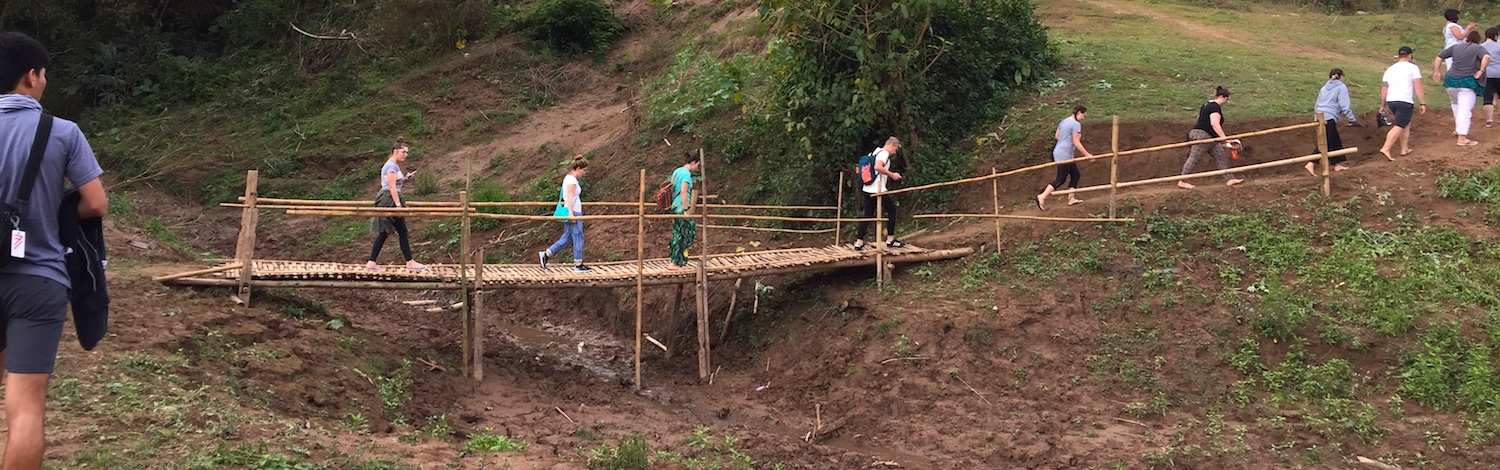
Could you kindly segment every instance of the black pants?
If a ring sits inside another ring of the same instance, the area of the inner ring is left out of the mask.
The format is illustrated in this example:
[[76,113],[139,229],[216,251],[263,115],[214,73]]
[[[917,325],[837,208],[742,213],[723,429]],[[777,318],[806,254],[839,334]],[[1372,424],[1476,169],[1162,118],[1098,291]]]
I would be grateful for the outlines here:
[[[400,249],[406,261],[414,260],[409,240],[409,234],[404,217],[390,217],[390,221],[396,230],[398,236]],[[369,260],[372,261],[377,261],[380,252],[389,235],[389,232],[381,232],[377,234],[371,250]]]
[[1071,183],[1070,188],[1077,188],[1081,174],[1076,163],[1068,163],[1056,167],[1057,176],[1050,185],[1053,189],[1063,189],[1065,183],[1071,178]]
[[[1327,143],[1327,150],[1331,152],[1344,149],[1338,130],[1338,123],[1337,119],[1329,119],[1325,121],[1325,131]],[[1348,160],[1346,156],[1334,156],[1329,158],[1329,165],[1335,165],[1341,164]],[[1310,154],[1318,154],[1319,150],[1315,147]]]
[[[885,214],[886,221],[884,226],[887,233],[894,234],[897,218],[897,208],[894,200],[888,196],[880,196],[884,201],[879,203],[882,207]],[[872,194],[861,192],[864,200],[864,205],[863,218],[874,218],[877,211],[877,199]],[[868,232],[872,222],[867,221],[859,223],[857,231],[856,240],[863,240]],[[877,242],[879,242],[879,234],[877,234]]]

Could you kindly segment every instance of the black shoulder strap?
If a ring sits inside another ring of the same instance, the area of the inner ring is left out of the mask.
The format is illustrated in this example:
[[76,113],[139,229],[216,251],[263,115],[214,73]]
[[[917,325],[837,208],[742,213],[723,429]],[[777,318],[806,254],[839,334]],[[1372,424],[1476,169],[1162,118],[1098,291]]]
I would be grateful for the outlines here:
[[17,190],[16,202],[18,210],[25,211],[29,206],[29,201],[50,137],[54,117],[45,111],[41,113],[30,155],[25,166],[20,184]]

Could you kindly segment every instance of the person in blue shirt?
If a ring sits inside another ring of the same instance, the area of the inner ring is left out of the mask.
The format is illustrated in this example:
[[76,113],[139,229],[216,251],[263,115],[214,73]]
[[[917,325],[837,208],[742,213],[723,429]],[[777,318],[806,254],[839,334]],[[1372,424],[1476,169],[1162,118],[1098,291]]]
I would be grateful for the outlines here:
[[[700,158],[695,152],[687,152],[684,165],[674,170],[671,176],[672,200],[671,213],[681,215],[690,211],[693,207],[693,187],[692,172],[697,170],[700,165]],[[696,222],[690,218],[673,219],[672,235],[669,246],[669,257],[676,266],[683,267],[689,263],[685,253],[696,237]]]
[[[1091,153],[1084,147],[1081,141],[1081,121],[1085,119],[1087,111],[1086,107],[1082,105],[1074,106],[1072,115],[1061,120],[1055,133],[1056,142],[1052,154],[1053,162],[1069,162],[1057,166],[1057,177],[1036,197],[1037,205],[1040,210],[1045,210],[1045,202],[1055,190],[1062,188],[1071,179],[1071,188],[1078,188],[1080,173],[1076,163],[1071,163],[1077,153],[1081,152],[1086,157],[1092,157]],[[1079,204],[1084,201],[1069,193],[1068,206]]]
[[[1328,152],[1344,149],[1338,130],[1338,119],[1341,115],[1347,117],[1350,127],[1363,127],[1352,110],[1347,86],[1341,81],[1345,74],[1340,68],[1334,68],[1329,73],[1329,79],[1322,88],[1315,103],[1315,112],[1323,112]],[[1329,157],[1329,164],[1334,166],[1334,171],[1343,171],[1348,168],[1342,164],[1348,159],[1344,156]],[[1309,162],[1305,165],[1304,169],[1314,176],[1318,176],[1315,170],[1314,162]],[[1315,148],[1312,153],[1316,154],[1320,151]]]
[[22,33],[0,33],[0,201],[20,210],[16,233],[4,234],[11,243],[0,255],[12,257],[0,271],[0,351],[6,370],[4,400],[8,435],[1,467],[8,470],[40,470],[45,450],[44,431],[47,385],[55,360],[68,309],[70,280],[65,268],[64,247],[59,235],[58,217],[68,183],[79,191],[78,215],[83,218],[103,217],[107,210],[107,196],[99,177],[104,173],[78,125],[62,118],[54,118],[35,182],[25,207],[19,207],[18,193],[24,167],[29,159],[43,109],[39,101],[46,87],[50,55],[40,43]]

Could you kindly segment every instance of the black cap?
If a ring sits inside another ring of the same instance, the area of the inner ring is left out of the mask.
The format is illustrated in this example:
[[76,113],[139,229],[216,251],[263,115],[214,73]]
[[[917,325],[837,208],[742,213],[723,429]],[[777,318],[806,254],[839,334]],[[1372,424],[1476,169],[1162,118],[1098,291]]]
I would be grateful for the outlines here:
[[1403,56],[1408,56],[1413,53],[1413,49],[1408,46],[1403,46],[1398,49],[1397,55],[1398,57]]

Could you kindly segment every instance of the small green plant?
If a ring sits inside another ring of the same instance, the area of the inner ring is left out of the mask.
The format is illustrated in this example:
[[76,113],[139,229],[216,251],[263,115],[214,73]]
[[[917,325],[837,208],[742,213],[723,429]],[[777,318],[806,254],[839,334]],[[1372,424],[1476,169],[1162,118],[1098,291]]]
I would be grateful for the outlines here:
[[474,451],[493,452],[520,452],[526,450],[530,445],[526,440],[514,439],[505,435],[495,434],[492,428],[485,428],[478,433],[472,435],[465,445],[463,450],[466,454]]
[[590,452],[586,464],[586,470],[642,470],[650,467],[649,456],[652,452],[644,439],[638,433],[621,438],[617,446],[612,446],[604,444]]
[[903,334],[899,336],[899,337],[892,350],[894,357],[902,359],[912,358],[916,356],[914,343],[905,335]]
[[403,359],[398,367],[389,373],[375,376],[373,379],[385,410],[388,416],[396,416],[400,407],[411,400],[410,389],[411,382],[410,373],[411,361]]

